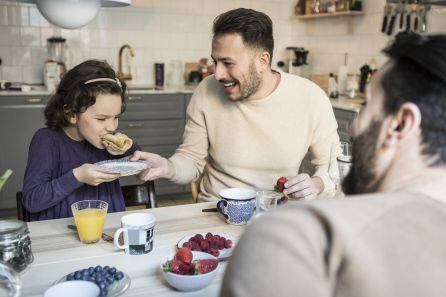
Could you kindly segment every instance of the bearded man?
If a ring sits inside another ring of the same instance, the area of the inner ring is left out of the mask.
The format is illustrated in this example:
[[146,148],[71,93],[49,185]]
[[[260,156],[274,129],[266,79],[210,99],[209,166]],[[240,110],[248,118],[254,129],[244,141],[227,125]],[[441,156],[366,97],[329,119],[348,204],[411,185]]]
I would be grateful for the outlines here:
[[[212,55],[215,66],[215,75],[206,78],[196,89],[187,110],[187,121],[182,144],[171,158],[166,159],[154,154],[140,152],[136,152],[132,160],[143,159],[151,162],[153,167],[139,176],[146,181],[164,177],[178,183],[185,184],[202,177],[200,188],[199,200],[204,201],[216,200],[220,190],[231,187],[239,187],[259,189],[272,189],[279,177],[284,176],[290,177],[284,192],[293,198],[313,199],[319,194],[333,189],[334,185],[328,175],[329,160],[335,158],[337,154],[331,154],[332,148],[339,148],[339,138],[337,132],[337,125],[331,105],[325,93],[317,86],[309,80],[271,69],[274,44],[272,23],[270,18],[263,13],[249,9],[240,8],[223,13],[216,18],[213,28]],[[312,152],[312,162],[316,169],[315,174],[311,177],[307,174],[298,174],[301,163],[308,150]]]
[[344,199],[320,200],[309,202],[295,202],[269,213],[249,226],[236,247],[226,271],[220,296],[229,297],[295,296],[316,297],[375,297],[418,296],[441,297],[446,296],[446,114],[446,35],[431,35],[421,36],[414,33],[406,32],[398,34],[394,43],[383,51],[391,58],[373,77],[368,89],[368,101],[353,125],[353,160],[352,169],[344,181],[344,189],[347,194],[357,194]]

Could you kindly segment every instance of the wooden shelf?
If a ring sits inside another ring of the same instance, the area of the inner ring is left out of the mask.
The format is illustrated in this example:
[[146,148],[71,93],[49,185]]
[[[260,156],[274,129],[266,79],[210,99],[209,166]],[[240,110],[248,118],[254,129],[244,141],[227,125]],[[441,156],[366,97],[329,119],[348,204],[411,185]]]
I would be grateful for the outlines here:
[[342,11],[344,12],[325,13],[314,14],[302,15],[298,15],[297,18],[301,20],[315,19],[324,18],[334,17],[345,16],[358,16],[366,14],[362,11]]

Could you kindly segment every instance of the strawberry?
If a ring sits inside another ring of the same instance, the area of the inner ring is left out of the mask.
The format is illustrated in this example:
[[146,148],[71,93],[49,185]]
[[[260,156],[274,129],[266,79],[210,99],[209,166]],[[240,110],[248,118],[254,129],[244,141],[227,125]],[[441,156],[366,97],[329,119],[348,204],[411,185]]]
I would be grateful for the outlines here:
[[285,188],[285,184],[288,180],[288,179],[284,177],[280,177],[277,181],[275,187],[276,190],[280,192],[282,192]]
[[197,273],[198,271],[198,274],[205,274],[215,270],[218,264],[218,260],[214,259],[202,259],[198,260],[195,266],[196,270]]
[[185,275],[193,274],[194,272],[194,265],[192,264],[187,264],[177,259],[173,259],[170,263],[170,269],[169,271],[176,274]]
[[192,262],[193,256],[191,250],[186,247],[183,247],[179,249],[178,250],[176,254],[174,258],[186,264],[190,264]]

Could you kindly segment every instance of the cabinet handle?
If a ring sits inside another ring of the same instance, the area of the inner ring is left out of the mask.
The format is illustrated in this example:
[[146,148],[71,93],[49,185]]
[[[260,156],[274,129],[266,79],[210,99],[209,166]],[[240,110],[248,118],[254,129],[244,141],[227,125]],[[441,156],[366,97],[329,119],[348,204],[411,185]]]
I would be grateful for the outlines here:
[[140,96],[129,96],[128,99],[130,101],[138,101],[142,100],[142,97]]
[[143,127],[143,124],[141,123],[129,123],[128,126],[130,128],[136,128]]
[[28,98],[24,100],[28,103],[41,103],[42,101],[42,99],[40,98]]

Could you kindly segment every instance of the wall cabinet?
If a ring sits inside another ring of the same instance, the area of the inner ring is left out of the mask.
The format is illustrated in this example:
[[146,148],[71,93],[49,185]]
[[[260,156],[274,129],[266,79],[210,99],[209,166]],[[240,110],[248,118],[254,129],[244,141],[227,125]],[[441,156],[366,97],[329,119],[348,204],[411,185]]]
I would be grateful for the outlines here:
[[[34,133],[40,128],[45,126],[43,112],[49,97],[48,95],[38,96],[31,96],[16,95],[12,96],[0,96],[0,174],[9,168],[13,170],[13,174],[6,183],[0,194],[0,215],[15,215],[16,203],[15,198],[16,192],[21,191],[27,162],[29,145]],[[170,157],[182,141],[185,123],[185,110],[191,95],[178,93],[176,94],[130,94],[127,102],[126,109],[119,124],[119,129],[137,142],[143,150],[161,155],[165,157]],[[169,196],[181,194],[186,195],[190,190],[189,185],[178,185],[166,180],[155,181],[156,194]],[[142,183],[137,178],[131,177],[121,179],[121,184],[125,185]]]

